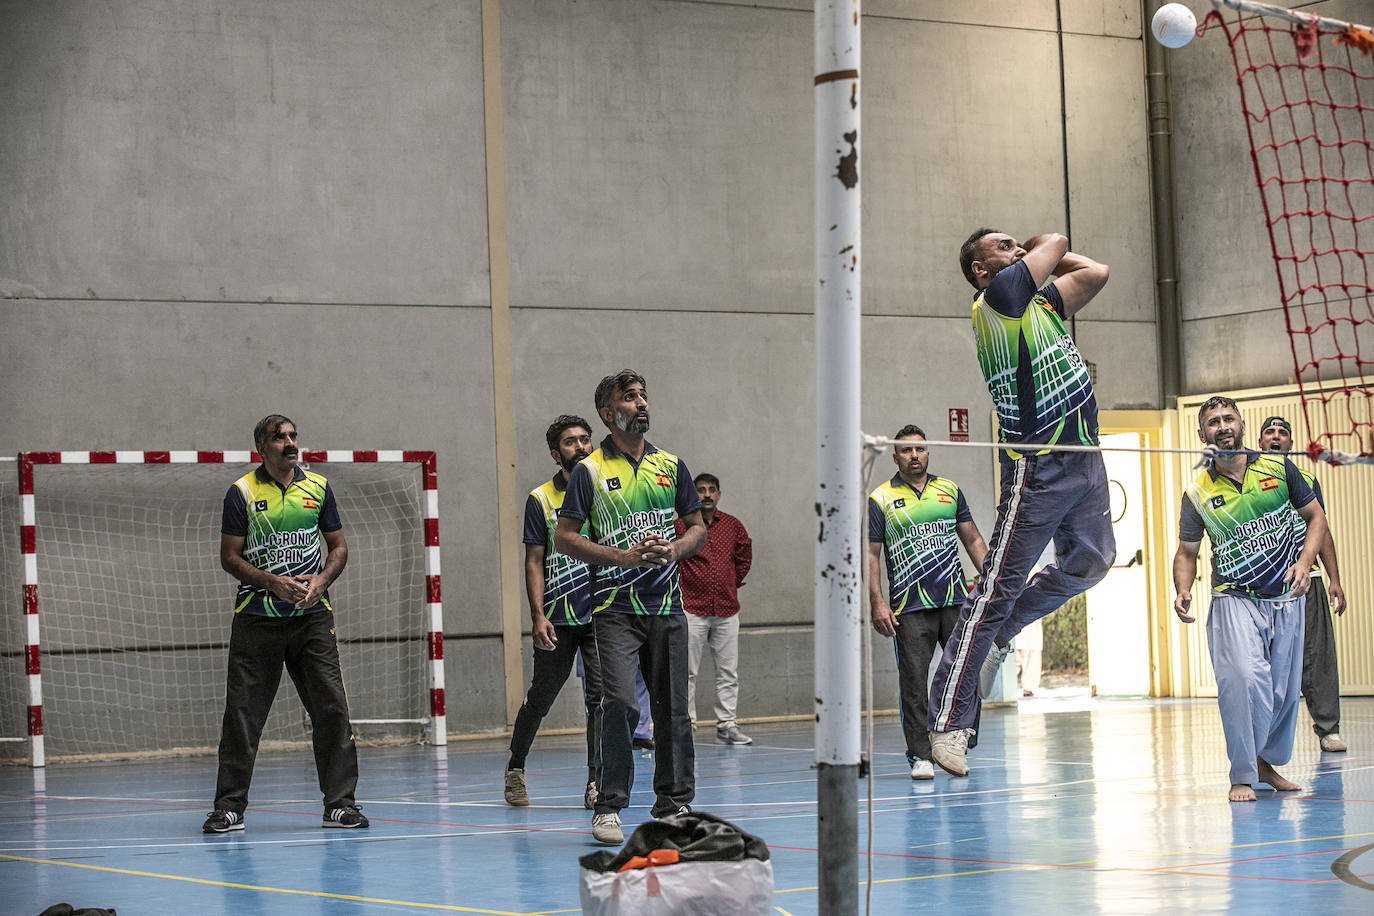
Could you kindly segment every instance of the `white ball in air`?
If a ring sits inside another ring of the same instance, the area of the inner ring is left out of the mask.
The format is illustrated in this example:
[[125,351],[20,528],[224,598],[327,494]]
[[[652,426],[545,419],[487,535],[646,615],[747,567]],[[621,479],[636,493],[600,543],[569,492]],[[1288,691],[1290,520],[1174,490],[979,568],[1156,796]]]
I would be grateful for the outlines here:
[[1169,48],[1179,48],[1187,44],[1195,35],[1197,23],[1194,13],[1182,3],[1167,3],[1156,10],[1151,23],[1151,31],[1155,39],[1162,45]]

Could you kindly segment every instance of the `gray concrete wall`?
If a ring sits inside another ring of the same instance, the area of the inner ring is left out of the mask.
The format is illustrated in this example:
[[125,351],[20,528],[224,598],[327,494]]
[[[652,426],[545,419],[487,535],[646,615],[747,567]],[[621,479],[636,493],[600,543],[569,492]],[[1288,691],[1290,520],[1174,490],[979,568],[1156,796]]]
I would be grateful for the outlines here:
[[[434,448],[438,453],[450,729],[465,732],[504,727],[499,556],[521,549],[497,538],[493,375],[508,368],[515,385],[516,504],[552,470],[541,434],[558,412],[589,414],[597,378],[628,364],[648,375],[656,442],[723,480],[725,509],[744,520],[755,540],[756,567],[746,590],[742,716],[809,713],[813,442],[811,3],[789,0],[768,7],[644,0],[508,0],[500,4],[504,187],[487,196],[480,1],[376,3],[360,0],[31,2],[0,2],[0,185],[0,455],[31,448],[246,447],[252,423],[270,409],[297,417],[309,448]],[[989,436],[989,402],[973,357],[968,288],[955,265],[957,246],[974,226],[992,223],[1020,236],[1071,229],[1075,247],[1112,265],[1113,282],[1076,323],[1104,408],[1158,406],[1140,12],[1132,0],[871,2],[866,4],[860,173],[864,195],[864,429],[885,435],[912,421],[943,437],[947,408],[968,408],[975,440]],[[507,215],[512,351],[492,358],[487,205]],[[985,452],[936,453],[932,468],[964,483],[980,526],[993,521],[992,460]],[[879,643],[880,704],[892,706],[889,652]],[[569,692],[548,724],[573,726],[581,715]]]

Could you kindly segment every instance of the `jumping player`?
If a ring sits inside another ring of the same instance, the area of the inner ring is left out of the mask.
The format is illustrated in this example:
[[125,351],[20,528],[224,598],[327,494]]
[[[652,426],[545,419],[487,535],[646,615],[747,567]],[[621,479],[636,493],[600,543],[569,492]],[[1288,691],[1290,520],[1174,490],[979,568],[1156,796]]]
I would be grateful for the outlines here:
[[[977,585],[964,601],[956,628],[945,648],[931,686],[929,724],[932,760],[954,776],[968,775],[965,758],[980,693],[985,692],[1003,659],[1016,632],[1101,580],[1115,558],[1105,467],[1099,452],[1049,452],[1036,447],[1048,444],[1098,444],[1097,405],[1089,372],[1063,322],[1098,294],[1108,280],[1108,266],[1069,251],[1066,237],[1054,233],[1035,236],[1022,245],[1004,232],[983,228],[973,232],[960,249],[960,267],[977,292],[971,308],[978,358],[997,413],[1002,441],[1019,446],[1000,453],[1001,487],[996,523]],[[1026,577],[1050,540],[1055,544],[1056,560],[1026,584]]]

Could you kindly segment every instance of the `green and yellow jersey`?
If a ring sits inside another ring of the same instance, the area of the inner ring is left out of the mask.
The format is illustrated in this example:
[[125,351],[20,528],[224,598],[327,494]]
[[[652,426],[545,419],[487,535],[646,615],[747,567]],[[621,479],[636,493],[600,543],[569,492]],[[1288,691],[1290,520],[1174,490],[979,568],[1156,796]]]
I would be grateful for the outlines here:
[[530,492],[526,505],[523,538],[525,544],[543,545],[545,549],[543,565],[544,572],[543,615],[556,626],[574,626],[589,623],[591,612],[588,568],[586,563],[555,551],[554,540],[558,510],[563,504],[566,491],[561,473]]
[[967,593],[959,553],[958,522],[972,521],[971,513],[958,484],[931,474],[919,492],[897,475],[873,491],[869,498],[869,542],[883,544],[888,574],[889,604],[895,615],[907,609],[928,609],[960,604]]
[[[223,504],[222,533],[245,538],[242,556],[254,567],[278,576],[299,577],[316,574],[323,568],[326,552],[321,533],[341,530],[341,525],[333,493],[325,476],[297,467],[291,485],[284,488],[260,466],[234,482],[227,491]],[[263,589],[240,583],[234,612],[273,617],[292,617],[332,608],[326,592],[316,604],[306,608],[299,608]]]
[[[600,544],[625,549],[651,535],[674,541],[674,514],[685,516],[701,508],[689,470],[679,458],[646,442],[643,457],[637,462],[618,450],[608,435],[593,453],[574,468],[559,516],[587,522],[586,536]],[[630,568],[595,566],[591,568],[592,611],[660,615],[683,613],[678,570],[676,562],[660,568]]]
[[1179,532],[1181,542],[1199,542],[1205,530],[1212,544],[1212,589],[1220,591],[1237,591],[1259,598],[1275,598],[1287,593],[1284,577],[1298,555],[1297,524],[1302,521],[1296,510],[1308,504],[1315,495],[1294,464],[1284,458],[1247,451],[1247,464],[1241,485],[1217,471],[1212,464],[1200,472],[1189,486],[1182,501]]
[[978,359],[997,413],[1002,441],[1031,444],[1096,444],[1098,436],[1097,407],[1090,374],[1063,322],[1063,302],[1053,283],[1037,291],[1029,268],[1021,260],[999,271],[990,284],[975,297],[971,310]]

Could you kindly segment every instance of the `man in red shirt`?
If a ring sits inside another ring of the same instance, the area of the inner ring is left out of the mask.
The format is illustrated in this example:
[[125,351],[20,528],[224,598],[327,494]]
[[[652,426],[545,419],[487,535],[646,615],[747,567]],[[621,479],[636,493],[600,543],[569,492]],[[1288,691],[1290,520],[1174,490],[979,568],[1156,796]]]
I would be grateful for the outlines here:
[[[691,721],[696,722],[695,683],[704,649],[709,645],[716,664],[716,697],[715,706],[717,741],[732,745],[749,745],[753,739],[741,732],[736,721],[739,612],[738,588],[743,585],[752,561],[752,543],[742,523],[735,517],[718,510],[720,491],[718,477],[702,472],[694,480],[707,530],[706,542],[696,555],[678,562],[689,634],[688,702]],[[677,521],[679,537],[683,529]]]

